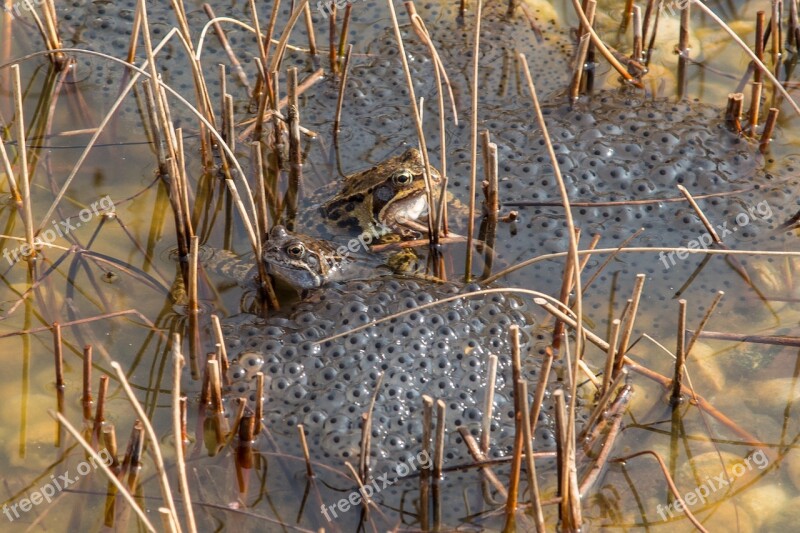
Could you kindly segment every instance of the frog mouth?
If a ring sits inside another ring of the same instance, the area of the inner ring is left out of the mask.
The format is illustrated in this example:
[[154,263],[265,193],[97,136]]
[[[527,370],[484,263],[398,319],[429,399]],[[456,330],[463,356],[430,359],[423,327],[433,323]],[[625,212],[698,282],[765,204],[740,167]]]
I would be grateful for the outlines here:
[[416,228],[419,224],[416,222],[419,218],[427,213],[428,209],[427,200],[423,190],[421,194],[417,194],[389,204],[385,206],[380,215],[380,219],[389,226],[403,226]]

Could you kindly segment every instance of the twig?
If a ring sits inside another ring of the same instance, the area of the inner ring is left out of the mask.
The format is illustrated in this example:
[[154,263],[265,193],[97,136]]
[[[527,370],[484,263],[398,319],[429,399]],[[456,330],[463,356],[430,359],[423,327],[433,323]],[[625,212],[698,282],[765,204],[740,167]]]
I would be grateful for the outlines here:
[[78,430],[60,413],[55,413],[49,409],[50,416],[58,420],[77,441],[92,458],[96,466],[100,468],[129,504],[148,531],[155,533],[156,530],[148,519],[143,509],[140,508],[130,493],[109,468],[103,459],[83,438]]
[[181,336],[177,333],[173,333],[172,340],[173,374],[172,393],[172,413],[173,433],[175,441],[175,458],[179,484],[183,499],[183,505],[188,533],[196,533],[197,528],[191,501],[191,496],[186,471],[186,466],[184,456],[183,426],[181,412],[181,399],[180,382],[181,370],[184,364],[184,360],[181,350]]
[[314,478],[314,473],[312,467],[309,448],[306,439],[305,432],[303,424],[297,424],[297,428],[306,466],[306,474],[308,478]]
[[28,163],[23,102],[23,95],[20,78],[19,65],[15,64],[11,66],[12,74],[15,109],[15,123],[16,127],[19,174],[22,199],[22,219],[25,231],[26,244],[29,250],[30,257],[34,257],[36,253],[34,242],[34,232],[32,212],[32,204]]
[[678,328],[675,367],[670,400],[673,406],[677,406],[681,401],[681,385],[686,356],[685,346],[686,330],[686,300],[681,298],[678,302],[679,306]]
[[[761,82],[755,82],[752,87],[751,100],[750,106],[748,114],[749,118],[749,133],[750,137],[755,137],[758,123],[758,118],[760,110],[760,103],[763,85]],[[794,0],[790,0],[794,3]]]
[[310,5],[309,3],[306,3],[304,7],[304,17],[307,30],[309,45],[309,50],[312,57],[316,57],[317,53],[315,35],[315,33]]
[[498,360],[496,354],[490,354],[488,360],[488,368],[486,386],[486,394],[484,404],[480,445],[480,449],[483,454],[488,454],[491,435],[491,423],[493,415],[494,399],[496,384],[496,376]]
[[[574,69],[569,91],[570,98],[573,102],[579,98],[581,82],[586,66],[586,60],[591,40],[591,36],[583,30],[582,25],[578,30],[579,34],[578,39],[579,42]],[[596,0],[588,0],[586,4],[586,16],[591,25],[594,23],[596,7],[597,3]]]
[[621,370],[624,356],[627,351],[629,342],[631,337],[636,317],[645,279],[645,274],[637,274],[632,293],[632,304],[628,315],[625,321],[625,326],[622,330],[622,335],[620,339],[620,343],[617,349],[617,353],[614,372],[612,377],[616,377]]
[[[681,503],[681,507],[688,518],[697,529],[702,532],[709,533],[694,516],[688,508],[673,481],[666,466],[660,456],[656,453],[650,450],[646,450],[641,452],[635,453],[624,457],[613,459],[612,462],[617,462],[624,463],[636,457],[647,454],[655,457],[659,464],[666,480],[670,490],[679,503]],[[675,506],[677,509],[678,505]]]
[[434,478],[439,479],[443,468],[445,439],[445,428],[446,406],[443,400],[440,399],[436,401],[436,416],[437,420],[435,446],[434,461]]
[[345,53],[341,79],[340,80],[340,84],[337,101],[337,105],[334,123],[334,134],[338,134],[340,130],[340,126],[341,114],[343,105],[344,95],[349,69],[349,65],[353,47],[353,45],[349,44]]
[[112,361],[111,366],[116,371],[119,381],[128,397],[130,402],[143,424],[152,445],[149,448],[153,454],[155,466],[160,484],[163,498],[173,517],[173,519],[179,532],[181,531],[179,522],[177,518],[177,511],[172,496],[172,494],[166,474],[164,463],[157,436],[141,405],[134,394],[122,369],[120,364],[116,361]]
[[706,311],[699,324],[686,346],[685,351],[687,359],[696,341],[704,329],[712,314],[720,302],[725,293],[719,290],[716,294],[714,299]]
[[219,23],[213,19],[217,18],[210,4],[204,2],[203,8],[207,15],[212,21],[214,30],[219,40],[221,45],[225,51],[232,67],[243,86],[247,89],[248,93],[252,92],[252,88],[250,85],[247,75],[237,57],[235,53],[231,48],[224,31]]
[[768,149],[777,120],[779,113],[779,108],[770,108],[767,117],[759,143],[759,149],[761,153],[765,153]]
[[478,94],[480,47],[480,41],[481,19],[483,0],[476,0],[476,16],[473,46],[473,56],[471,102],[471,144],[469,204],[465,266],[465,281],[470,282],[472,275],[472,261],[474,230],[474,223],[476,196],[477,166],[478,120]]

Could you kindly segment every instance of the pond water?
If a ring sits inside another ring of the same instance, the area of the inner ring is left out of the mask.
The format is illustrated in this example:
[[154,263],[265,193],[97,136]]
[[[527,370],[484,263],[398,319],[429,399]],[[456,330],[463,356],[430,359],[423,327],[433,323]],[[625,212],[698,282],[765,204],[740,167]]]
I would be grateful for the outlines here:
[[[52,212],[48,213],[94,131],[130,77],[122,63],[74,51],[75,65],[67,74],[54,72],[42,54],[19,62],[31,179],[33,221],[53,236],[31,272],[12,258],[24,243],[24,228],[5,179],[1,180],[4,259],[0,260],[0,344],[5,370],[0,378],[0,469],[4,482],[2,530],[98,530],[111,521],[122,530],[140,527],[124,501],[106,510],[107,481],[99,471],[82,471],[86,456],[47,413],[56,408],[52,322],[63,323],[65,416],[80,428],[83,345],[93,345],[93,392],[103,374],[110,377],[104,419],[116,429],[121,456],[136,417],[109,362],[118,361],[156,429],[174,488],[174,440],[171,423],[172,362],[168,339],[188,326],[184,307],[175,301],[174,223],[166,186],[159,178],[141,86],[125,98]],[[570,3],[526,3],[508,20],[505,5],[484,6],[478,89],[479,130],[487,129],[498,147],[501,215],[516,211],[514,221],[498,223],[494,272],[531,258],[566,251],[568,232],[557,186],[515,53],[527,56],[585,249],[594,234],[602,235],[597,248],[616,248],[627,238],[634,247],[704,247],[711,241],[695,211],[680,199],[679,183],[691,192],[730,250],[797,251],[795,232],[779,229],[800,210],[796,196],[800,151],[794,110],[765,83],[762,124],[769,106],[781,109],[770,151],[762,156],[756,143],[725,128],[725,103],[746,72],[749,59],[711,20],[694,10],[685,100],[677,97],[678,15],[664,11],[645,89],[622,88],[617,72],[597,58],[592,91],[573,105],[567,103],[576,21]],[[691,351],[686,378],[720,416],[689,401],[672,410],[660,385],[632,372],[633,395],[610,458],[650,451],[658,452],[688,507],[707,530],[784,531],[793,524],[800,492],[800,463],[794,402],[798,395],[797,347],[701,338]],[[418,475],[400,476],[376,496],[378,507],[365,517],[360,506],[345,512],[336,504],[356,488],[342,456],[320,451],[320,433],[307,414],[267,408],[267,431],[255,443],[257,454],[242,491],[230,446],[213,455],[197,415],[200,384],[185,367],[182,385],[189,396],[188,469],[199,529],[291,530],[422,529]],[[671,378],[680,298],[687,299],[687,328],[695,329],[718,291],[726,291],[705,329],[730,334],[793,337],[797,322],[796,258],[755,254],[733,257],[630,251],[615,256],[584,294],[585,324],[604,339],[630,297],[637,273],[646,277],[632,339],[640,339],[629,354],[638,363]],[[353,46],[339,135],[332,135],[340,78],[329,74],[327,15],[312,5],[319,56],[310,59],[303,18],[293,32],[283,67],[297,65],[301,82],[321,67],[327,73],[300,95],[300,124],[318,135],[303,141],[304,173],[301,213],[313,203],[316,189],[418,144],[405,81],[385,2],[354,2],[348,40]],[[597,485],[582,498],[587,529],[692,530],[651,455],[607,465]],[[473,2],[460,20],[457,3],[418,5],[452,83],[458,122],[446,111],[447,174],[452,195],[466,203],[469,195]],[[246,229],[217,173],[203,169],[196,117],[174,97],[169,97],[172,119],[183,128],[194,226],[202,244],[251,258]],[[133,1],[112,3],[76,1],[56,6],[64,46],[126,58],[136,6]],[[475,468],[445,473],[435,519],[441,529],[500,530],[504,525],[503,500]],[[441,169],[438,99],[431,58],[397,6],[416,96],[424,98],[423,123],[432,163]],[[219,62],[229,66],[226,84],[239,123],[255,116],[252,101],[213,32],[208,32],[200,57],[213,106],[220,109]],[[31,14],[20,8],[20,19],[0,14],[0,63],[6,64],[43,48]],[[212,311],[225,318],[242,313],[244,288],[211,272],[200,280],[203,326]],[[494,285],[558,294],[564,267],[563,254],[508,273]],[[195,101],[189,56],[173,37],[156,61],[164,82],[189,101]],[[748,44],[754,41],[755,11],[771,9],[767,2],[709,3]],[[608,44],[629,55],[632,32],[619,30],[623,2],[600,7],[596,27]],[[0,69],[0,111],[9,155],[17,156],[12,70]],[[223,21],[230,46],[254,86],[257,45],[252,33]],[[152,462],[147,458],[135,494],[154,524],[162,502]],[[540,357],[549,335],[547,315],[528,300],[521,312],[544,327],[527,331],[531,358]],[[168,2],[147,3],[154,45],[177,23]],[[293,423],[302,417],[308,427],[318,477],[309,482]],[[385,459],[419,460],[417,443],[386,435]],[[450,280],[463,275],[465,245],[453,244],[442,249]],[[544,500],[556,496],[552,458],[537,459]],[[448,465],[463,464],[466,454],[454,424],[447,427]],[[208,18],[198,1],[185,7],[195,45]],[[248,4],[211,3],[217,15],[250,22]],[[74,482],[53,491],[49,501],[19,505],[66,473]],[[282,336],[297,323],[286,320],[298,297],[282,287]],[[459,420],[484,392],[471,391],[448,415],[448,421]],[[234,150],[248,177],[253,175],[248,139],[238,141]],[[371,395],[378,377],[356,358],[365,380],[357,390]],[[589,344],[584,358],[592,369],[602,370],[605,354]],[[785,52],[779,78],[793,80],[794,53]],[[488,344],[475,348],[477,374],[485,373]],[[589,259],[582,281],[587,282],[609,255]],[[275,34],[282,32],[291,6],[282,3]],[[451,212],[453,231],[466,234],[465,218]],[[501,393],[496,421],[501,428],[509,403]],[[544,514],[551,529],[557,522],[557,505],[547,505]],[[263,30],[273,6],[271,2],[257,6]],[[507,457],[511,448],[499,438],[492,457]],[[506,462],[493,470],[505,485],[509,468]],[[349,381],[343,394],[362,410]],[[445,398],[457,394],[459,382],[449,381]],[[536,433],[543,450],[553,433]],[[583,384],[581,396],[589,403],[593,386]],[[334,409],[319,396],[319,410]],[[386,347],[397,340],[385,329]],[[319,237],[347,238],[332,231]],[[485,173],[480,152],[478,178]]]

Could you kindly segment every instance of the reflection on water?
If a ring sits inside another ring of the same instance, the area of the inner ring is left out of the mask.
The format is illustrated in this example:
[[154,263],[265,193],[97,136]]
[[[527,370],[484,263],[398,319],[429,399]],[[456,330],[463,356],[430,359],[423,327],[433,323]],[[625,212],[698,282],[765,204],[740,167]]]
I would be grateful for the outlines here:
[[[5,481],[4,517],[14,529],[34,524],[56,530],[97,529],[108,518],[106,480],[96,471],[81,477],[42,504],[31,503],[53,479],[76,470],[86,457],[46,413],[56,407],[52,322],[62,323],[66,417],[76,422],[80,418],[83,346],[94,346],[93,389],[102,375],[112,376],[105,405],[106,422],[115,425],[121,456],[136,418],[110,369],[109,360],[119,361],[153,421],[170,465],[174,452],[170,415],[172,363],[167,340],[188,322],[174,282],[179,267],[169,257],[176,240],[166,187],[159,179],[144,93],[138,85],[97,141],[48,220],[41,220],[130,73],[102,58],[78,55],[75,68],[64,74],[53,72],[41,56],[21,64],[35,223],[45,228],[66,228],[42,252],[32,275],[9,259],[24,245],[24,230],[13,201],[0,206],[3,240],[0,340],[3,351],[0,470]],[[618,76],[600,61],[595,72],[594,95],[568,109],[562,92],[569,79],[574,17],[546,5],[527,4],[509,24],[503,6],[485,6],[479,100],[480,129],[488,128],[500,154],[500,193],[504,211],[517,210],[516,220],[498,225],[496,270],[537,255],[566,250],[566,228],[557,189],[533,119],[527,92],[516,72],[515,51],[528,55],[572,201],[594,203],[573,208],[584,246],[599,232],[601,248],[612,248],[643,227],[631,246],[707,247],[709,232],[683,201],[618,205],[621,200],[681,197],[676,184],[686,185],[730,249],[795,250],[793,234],[776,229],[796,213],[797,145],[791,108],[783,103],[772,149],[763,159],[752,144],[724,129],[724,102],[747,68],[745,56],[716,28],[695,23],[688,84],[689,103],[675,103],[677,18],[664,14],[645,96],[616,90]],[[610,463],[600,483],[584,499],[584,518],[594,527],[692,528],[679,507],[688,507],[709,530],[780,530],[791,523],[800,485],[800,463],[796,449],[797,347],[702,338],[692,347],[686,377],[707,402],[732,421],[726,425],[688,400],[672,411],[661,386],[634,375],[634,395],[611,459],[651,449],[663,459],[684,503],[673,498],[652,455]],[[634,335],[647,334],[629,353],[634,360],[670,377],[677,324],[679,297],[688,300],[687,328],[695,330],[718,290],[726,293],[705,329],[730,334],[793,337],[798,281],[794,258],[741,256],[727,258],[675,253],[619,253],[586,291],[584,308],[589,326],[604,339],[630,296],[636,273],[647,275]],[[230,451],[209,458],[203,427],[194,427],[201,384],[186,373],[183,385],[190,392],[188,464],[203,529],[236,524],[252,530],[261,522],[350,531],[363,519],[361,506],[347,503],[355,485],[340,460],[317,456],[316,482],[306,481],[300,443],[287,432],[260,438],[245,479],[238,479]],[[354,47],[338,141],[330,134],[340,82],[329,75],[302,93],[301,124],[319,135],[315,141],[304,141],[306,192],[387,158],[416,143],[401,68],[383,3],[355,4],[349,34]],[[448,173],[452,193],[465,202],[468,192],[472,15],[459,22],[456,4],[416,6],[430,29],[452,82],[459,123],[447,122]],[[204,245],[248,253],[245,230],[218,174],[202,168],[196,119],[172,100],[172,118],[184,128],[193,221]],[[58,8],[65,45],[126,57],[135,3],[76,3]],[[448,472],[438,490],[461,503],[430,511],[449,526],[502,527],[502,499],[477,469]],[[418,476],[386,477],[370,519],[379,526],[417,528],[421,508]],[[434,164],[440,164],[437,95],[427,48],[403,26],[417,96],[424,96],[424,124]],[[201,306],[225,316],[240,312],[242,288],[211,274],[200,282]],[[564,266],[560,259],[538,263],[507,276],[503,283],[557,294]],[[174,42],[166,47],[157,63],[166,82],[192,101],[194,91],[187,56]],[[5,60],[20,57],[41,47],[32,21],[1,21]],[[222,98],[217,65],[231,61],[212,33],[207,36],[201,58],[214,108]],[[752,40],[756,7],[750,2],[713,6],[749,44]],[[243,30],[227,25],[229,43],[252,83],[255,39]],[[621,6],[602,6],[597,25],[611,45],[629,51],[629,35],[616,33]],[[225,88],[233,97],[237,122],[254,116],[244,83],[230,75]],[[135,495],[151,510],[158,505],[159,489],[147,460]],[[169,6],[148,5],[153,36],[160,40],[176,22]],[[285,64],[299,65],[301,80],[326,63],[325,53],[311,61],[302,50],[289,50]],[[15,118],[7,68],[0,83],[0,114],[10,126]],[[453,277],[462,271],[463,246],[444,249]],[[250,21],[247,6],[218,5],[215,13]],[[187,13],[195,40],[208,17],[193,5]],[[112,512],[121,527],[134,527],[135,518],[120,501]],[[540,459],[543,498],[555,497],[555,483],[544,481],[551,458]],[[327,20],[314,10],[318,41],[327,47]],[[114,203],[114,215],[84,216],[107,198]],[[590,345],[585,356],[592,368],[602,368],[604,354]],[[249,175],[249,145],[241,139],[235,151]],[[290,44],[307,47],[306,26],[299,24]],[[598,255],[587,262],[585,282],[606,258]],[[286,414],[313,426],[316,411]],[[17,157],[13,130],[3,138],[12,157]],[[499,480],[508,480],[508,465],[492,468]],[[263,30],[272,5],[258,6]],[[556,505],[545,507],[547,522],[556,523]],[[282,7],[277,29],[287,20],[289,5]],[[464,445],[450,428],[451,446]],[[794,67],[790,53],[782,77]],[[368,396],[374,383],[358,384]],[[555,437],[536,432],[539,443]]]

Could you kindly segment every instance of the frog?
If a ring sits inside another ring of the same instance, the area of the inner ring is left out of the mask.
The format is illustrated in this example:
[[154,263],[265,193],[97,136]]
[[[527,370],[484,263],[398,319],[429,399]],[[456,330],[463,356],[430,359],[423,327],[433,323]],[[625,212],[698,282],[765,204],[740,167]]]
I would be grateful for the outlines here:
[[299,290],[305,290],[317,288],[332,281],[343,279],[348,272],[354,269],[354,259],[336,247],[333,243],[290,231],[280,224],[271,229],[268,239],[263,243],[261,259],[265,264],[270,275]]
[[[390,158],[368,169],[345,176],[343,184],[336,184],[338,192],[312,207],[312,212],[318,211],[329,224],[343,228],[355,228],[378,239],[394,234],[401,239],[416,239],[428,234],[428,225],[418,220],[429,212],[424,173],[424,163],[420,151],[415,148],[410,148],[401,154]],[[441,175],[437,169],[430,166],[430,182],[435,198],[442,180]]]

